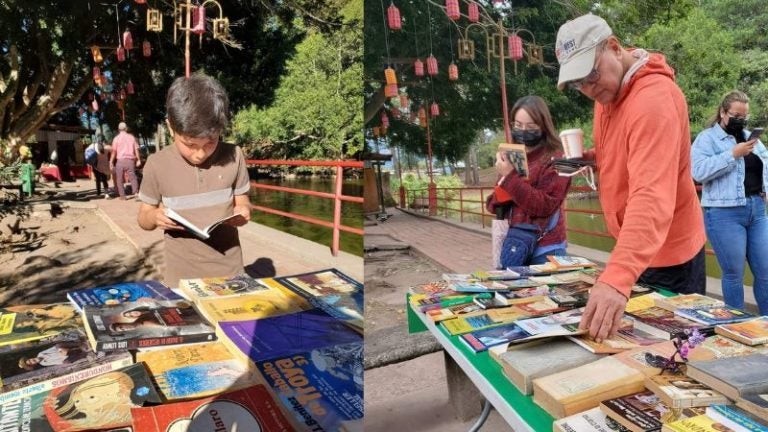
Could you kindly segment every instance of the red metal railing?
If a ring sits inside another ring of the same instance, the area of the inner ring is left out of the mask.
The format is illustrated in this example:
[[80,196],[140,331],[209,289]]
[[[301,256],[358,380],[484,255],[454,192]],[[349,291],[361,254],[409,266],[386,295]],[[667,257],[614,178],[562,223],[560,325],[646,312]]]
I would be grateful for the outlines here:
[[266,213],[278,215],[333,229],[333,235],[331,249],[333,256],[338,256],[340,231],[356,234],[362,236],[364,233],[363,229],[346,226],[341,223],[341,201],[363,204],[363,197],[342,195],[343,168],[363,168],[363,162],[353,161],[332,161],[272,160],[247,160],[246,164],[250,166],[299,166],[322,167],[335,167],[335,175],[334,193],[329,193],[309,190],[262,184],[257,181],[251,181],[252,187],[259,189],[283,192],[304,195],[334,200],[334,213],[333,222],[294,213],[282,211],[258,205],[251,205],[252,208]]

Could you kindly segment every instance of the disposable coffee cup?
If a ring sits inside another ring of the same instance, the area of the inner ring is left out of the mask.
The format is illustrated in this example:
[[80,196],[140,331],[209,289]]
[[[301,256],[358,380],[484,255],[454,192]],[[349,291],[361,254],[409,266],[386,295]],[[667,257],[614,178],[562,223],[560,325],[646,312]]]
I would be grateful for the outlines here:
[[565,158],[570,159],[583,157],[583,131],[579,128],[575,129],[570,129],[562,131],[559,135],[563,146]]

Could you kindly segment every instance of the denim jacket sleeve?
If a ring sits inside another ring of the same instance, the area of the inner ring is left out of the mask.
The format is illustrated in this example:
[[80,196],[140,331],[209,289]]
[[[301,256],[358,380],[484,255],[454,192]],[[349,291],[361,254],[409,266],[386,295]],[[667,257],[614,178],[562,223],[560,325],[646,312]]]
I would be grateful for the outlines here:
[[732,145],[735,144],[730,137],[725,138],[718,136],[719,126],[717,125],[700,132],[693,144],[691,151],[692,173],[694,180],[701,183],[705,183],[717,178],[728,173],[736,168],[737,163],[732,153]]

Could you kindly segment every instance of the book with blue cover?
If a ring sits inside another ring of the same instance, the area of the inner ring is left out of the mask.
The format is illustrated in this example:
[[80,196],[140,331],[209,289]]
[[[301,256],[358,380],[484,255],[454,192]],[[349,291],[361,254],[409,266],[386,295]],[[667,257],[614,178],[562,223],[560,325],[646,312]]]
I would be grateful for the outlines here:
[[164,284],[150,279],[145,281],[127,282],[103,286],[72,291],[67,293],[67,297],[77,310],[82,312],[83,306],[87,305],[100,306],[111,306],[138,300],[140,298],[151,298],[159,300],[178,300],[183,299]]
[[678,309],[674,311],[675,315],[703,324],[712,326],[722,324],[728,324],[746,321],[756,318],[756,316],[748,312],[738,309],[724,306],[718,307],[696,308],[690,308]]
[[363,285],[349,276],[334,268],[314,272],[282,277],[275,277],[274,280],[303,297],[315,308],[321,309],[330,315],[344,321],[362,333],[364,325],[364,308]]
[[269,360],[257,362],[257,366],[265,381],[282,404],[285,412],[290,414],[295,421],[313,430],[338,431],[347,431],[362,430],[363,410],[363,343],[359,342],[335,345],[317,348],[303,353],[280,356]]
[[488,348],[531,336],[514,323],[510,323],[503,325],[489,328],[461,335],[462,340],[476,353],[486,351]]
[[265,318],[257,320],[233,322],[219,322],[216,331],[222,342],[228,346],[232,352],[255,363],[279,357],[286,357],[296,354],[309,352],[314,349],[348,343],[361,342],[362,336],[343,322],[331,316],[319,309],[313,309],[290,314]]

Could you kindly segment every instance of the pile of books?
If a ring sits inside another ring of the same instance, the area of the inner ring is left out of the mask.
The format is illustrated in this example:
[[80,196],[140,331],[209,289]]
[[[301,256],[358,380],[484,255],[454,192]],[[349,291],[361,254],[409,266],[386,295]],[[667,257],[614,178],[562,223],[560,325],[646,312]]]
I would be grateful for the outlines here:
[[219,431],[362,430],[363,402],[363,285],[334,268],[315,272],[283,277],[256,279],[245,276],[183,280],[178,290],[173,290],[156,281],[138,281],[68,292],[68,303],[0,307],[0,410],[3,430],[56,431],[171,431],[214,430]]
[[[535,402],[556,419],[554,431],[716,431],[719,423],[735,431],[768,431],[768,318],[726,306],[721,300],[698,294],[666,296],[645,285],[634,287],[617,335],[599,343],[589,338],[579,326],[590,289],[600,272],[591,265],[565,273],[550,270],[546,275],[532,275],[540,270],[534,266],[497,272],[478,272],[468,275],[445,275],[442,282],[411,288],[410,300],[412,309],[421,312],[467,346],[467,355],[490,355],[500,366],[505,376],[523,395],[532,395]],[[701,335],[702,342],[686,352],[687,361],[674,370],[664,367],[677,351],[680,342],[695,330]],[[521,280],[536,281],[535,286],[501,288],[496,285]],[[490,286],[486,291],[466,292],[461,288],[468,283]]]

